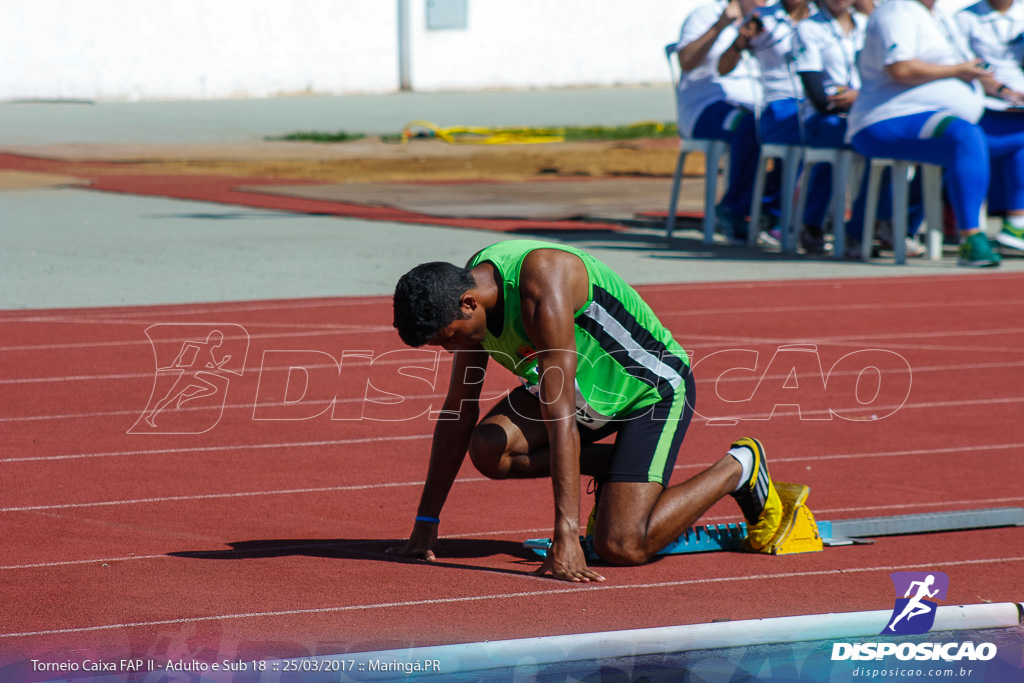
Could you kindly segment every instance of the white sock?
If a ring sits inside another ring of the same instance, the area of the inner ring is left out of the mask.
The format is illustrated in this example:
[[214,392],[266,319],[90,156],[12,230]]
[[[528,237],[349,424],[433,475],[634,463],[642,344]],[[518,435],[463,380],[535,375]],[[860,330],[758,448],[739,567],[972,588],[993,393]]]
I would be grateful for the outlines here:
[[1024,227],[1024,214],[1019,215],[1007,215],[1007,221],[1012,227],[1020,229]]
[[749,448],[740,446],[732,449],[726,452],[738,461],[742,468],[742,473],[738,484],[734,491],[739,491],[748,482],[752,472],[753,464],[753,455]]

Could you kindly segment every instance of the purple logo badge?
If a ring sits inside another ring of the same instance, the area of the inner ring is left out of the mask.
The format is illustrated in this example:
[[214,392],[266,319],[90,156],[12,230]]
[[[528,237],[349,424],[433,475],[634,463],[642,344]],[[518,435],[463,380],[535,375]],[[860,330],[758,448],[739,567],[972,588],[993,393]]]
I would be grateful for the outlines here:
[[889,575],[894,585],[896,596],[895,605],[886,627],[881,633],[887,635],[903,635],[922,634],[928,632],[933,626],[937,608],[937,601],[945,600],[950,580],[945,573],[934,571],[932,572],[895,572]]

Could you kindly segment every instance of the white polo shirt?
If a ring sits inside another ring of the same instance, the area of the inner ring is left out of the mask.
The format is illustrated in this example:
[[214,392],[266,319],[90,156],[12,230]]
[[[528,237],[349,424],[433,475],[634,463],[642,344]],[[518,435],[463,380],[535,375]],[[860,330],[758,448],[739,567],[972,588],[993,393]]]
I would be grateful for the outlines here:
[[[693,69],[682,73],[677,89],[680,133],[685,137],[691,137],[697,120],[707,106],[723,100],[735,105],[741,105],[753,110],[762,100],[763,92],[753,60],[745,54],[732,72],[723,76],[717,73],[717,65],[720,57],[738,37],[738,26],[730,25],[721,32],[703,61]],[[726,5],[721,1],[697,7],[684,21],[677,47],[677,54],[686,46],[706,33],[719,19]]]
[[[753,12],[761,18],[764,28],[750,43],[749,52],[753,54],[760,66],[764,88],[764,99],[766,103],[792,98],[802,99],[804,95],[802,85],[796,73],[792,68],[791,55],[798,22],[794,21],[786,11],[784,5],[780,3],[758,8]],[[809,6],[810,16],[815,14],[819,11],[812,2]]]
[[919,85],[911,85],[894,81],[888,74],[886,66],[902,61],[919,60],[936,64],[950,65],[972,60],[974,56],[954,19],[937,8],[930,10],[917,0],[888,0],[872,12],[867,25],[864,47],[861,51],[859,65],[862,87],[848,118],[847,140],[864,128],[884,120],[931,111],[942,111],[976,124],[983,112],[983,95],[979,83],[969,84],[957,78],[942,79]]
[[[798,24],[793,53],[794,72],[823,72],[825,86],[838,86],[860,91],[861,83],[857,65],[857,56],[864,43],[867,17],[859,12],[851,12],[855,28],[847,33],[845,28],[823,8],[819,13]],[[802,114],[805,118],[818,112],[806,98],[802,106]]]
[[[1024,59],[1024,4],[1019,0],[1015,0],[1005,13],[994,10],[987,0],[982,1],[957,13],[956,19],[972,50],[976,55],[992,66],[994,79],[1018,92],[1024,92],[1024,71],[1021,66]],[[1001,110],[1010,107],[1009,103],[999,98],[987,97],[985,103],[987,108]]]

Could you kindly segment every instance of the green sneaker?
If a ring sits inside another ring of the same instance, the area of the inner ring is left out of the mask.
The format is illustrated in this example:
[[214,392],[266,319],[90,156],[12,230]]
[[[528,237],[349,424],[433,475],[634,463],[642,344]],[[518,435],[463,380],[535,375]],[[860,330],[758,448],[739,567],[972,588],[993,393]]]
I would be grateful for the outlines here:
[[1024,250],[1024,228],[1016,228],[1004,220],[1002,230],[996,236],[996,241],[1005,246],[1020,250]]
[[982,230],[971,234],[960,244],[958,255],[958,265],[972,267],[993,267],[1000,265],[1001,257],[992,248],[990,241]]

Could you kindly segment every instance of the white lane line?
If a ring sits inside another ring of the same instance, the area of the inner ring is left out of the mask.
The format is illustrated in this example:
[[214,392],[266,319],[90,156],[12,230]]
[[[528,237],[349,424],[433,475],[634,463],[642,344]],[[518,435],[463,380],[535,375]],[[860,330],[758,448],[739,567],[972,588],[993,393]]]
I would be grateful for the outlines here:
[[[645,291],[666,291],[670,292],[702,290],[759,290],[769,288],[797,288],[802,289],[811,288],[817,290],[824,288],[837,289],[872,287],[897,283],[910,283],[915,284],[928,281],[921,276],[906,276],[889,278],[848,278],[823,280],[819,279],[768,281],[753,280],[749,281],[692,283],[661,283],[646,285],[634,285],[637,289]],[[940,277],[943,283],[955,284],[965,282],[977,282],[988,284],[1009,280],[1022,279],[1019,273],[1002,273],[992,278],[972,276],[969,272],[962,275],[945,275]]]
[[127,319],[150,316],[183,316],[217,314],[240,312],[257,312],[322,308],[336,308],[372,305],[391,304],[393,297],[387,296],[351,299],[342,298],[311,301],[247,303],[202,304],[173,310],[164,310],[163,305],[154,305],[141,310],[126,311],[110,310],[92,311],[81,309],[74,314],[65,312],[60,313],[19,316],[11,316],[0,318],[0,322],[10,323],[23,322],[47,322],[55,318],[80,317],[84,322],[96,318],[122,318]]
[[[132,622],[15,633],[0,633],[0,639],[68,634],[134,628],[244,619],[281,617],[317,614],[339,614],[358,611],[383,610],[446,604],[465,604],[484,601],[495,601],[542,597],[591,591],[629,591],[670,588],[691,585],[709,585],[727,583],[827,576],[837,577],[844,574],[897,571],[914,569],[993,564],[1024,561],[1024,556],[1011,556],[968,560],[808,571],[695,579],[628,585],[584,584],[573,587],[483,595],[479,595],[316,608],[201,616],[143,622]],[[547,580],[540,577],[533,577],[540,581]],[[444,562],[439,560],[438,565],[443,566]]]
[[800,306],[768,306],[762,307],[703,309],[661,310],[656,312],[659,318],[678,316],[723,315],[778,314],[789,313],[834,312],[841,306],[842,311],[863,310],[871,311],[888,310],[919,310],[927,308],[940,308],[944,310],[957,307],[965,307],[976,308],[989,306],[1003,308],[1014,305],[1024,305],[1024,299],[1005,300],[995,299],[955,302],[934,301],[879,304],[864,303],[852,304],[847,303]]
[[[0,347],[0,352],[48,350],[59,350],[141,346],[150,346],[152,342],[148,337],[142,335],[139,339],[98,342],[73,342],[53,344],[20,345]],[[376,326],[353,326],[347,329],[337,330],[322,330],[299,332],[289,332],[254,334],[250,334],[244,337],[236,335],[225,335],[224,340],[249,339],[292,338],[319,336],[324,336],[381,332],[394,333],[393,327],[380,325]],[[187,338],[159,339],[159,343],[178,343],[190,340]],[[220,324],[232,324],[215,321],[209,324],[213,326]]]
[[[97,374],[86,374],[55,376],[8,378],[0,379],[0,385],[71,382],[72,381],[100,381],[130,379],[152,379],[153,371],[142,372]],[[924,372],[1006,368],[1024,366],[1024,361],[995,362],[931,365],[911,367],[912,373]],[[738,339],[713,336],[706,338],[716,343],[692,345],[688,352],[699,363],[702,355],[695,353],[695,349],[724,350],[734,350],[727,347],[734,344],[756,342],[757,346],[772,345],[771,341],[748,339]],[[382,360],[378,358],[372,365],[402,366],[410,363],[409,359],[390,359]],[[748,376],[731,377],[716,380],[722,382],[753,381],[763,378],[752,373]],[[268,366],[259,368],[260,372],[290,370],[290,366]],[[338,366],[324,363],[303,365],[309,369],[320,369],[334,368]],[[451,355],[446,353],[438,353],[439,363],[446,364],[452,361]],[[371,362],[352,357],[349,362],[359,365]],[[716,378],[698,378],[697,383],[715,382]],[[780,379],[774,376],[767,376],[762,379]],[[836,344],[838,346],[850,346],[850,344]],[[851,372],[845,372],[841,374],[856,374]],[[793,343],[789,339],[786,344]],[[380,356],[383,352],[375,354]]]
[[[329,487],[316,487],[293,489],[170,496],[107,501],[56,504],[0,508],[0,512],[29,512],[34,511],[109,507],[141,504],[252,497],[373,490],[404,487],[423,487],[424,481],[409,481],[360,484]],[[955,504],[949,501],[938,503],[920,503],[862,507],[840,508],[832,508],[823,511],[829,512],[852,511],[874,509],[897,509],[948,504]],[[456,479],[455,483],[483,483],[493,481],[485,477],[466,477]],[[984,504],[999,502],[1010,502],[1022,499],[1011,497],[971,501],[971,503]],[[807,457],[805,461],[817,461],[812,457]],[[678,470],[684,467],[678,465],[673,469]]]
[[[786,340],[767,338],[737,338],[744,343],[822,343],[879,339],[914,339],[947,338],[1018,334],[1024,332],[1024,328],[1009,328],[970,330],[957,329],[927,332],[903,332],[826,336],[819,336]],[[27,351],[84,348],[102,348],[147,345],[151,343],[149,339],[143,336],[137,339],[96,342],[72,342],[57,344],[20,345],[0,347],[0,351]],[[381,332],[394,333],[393,327],[383,325],[352,325],[344,329],[306,332],[251,334],[249,339],[284,338],[300,337],[331,333],[338,334],[353,334],[363,332]],[[677,315],[690,316],[691,312],[687,311],[663,312],[660,317],[668,317]],[[185,339],[168,339],[159,341],[163,343],[186,341]],[[222,321],[202,321],[209,324],[235,324]],[[772,311],[772,309],[750,309],[750,312]],[[685,342],[688,337],[684,333],[677,336]],[[723,312],[735,312],[735,310],[723,309]],[[830,310],[835,307],[823,307],[823,310]],[[801,308],[795,308],[792,310],[808,310]],[[776,312],[786,312],[783,308]],[[693,336],[690,339],[696,339],[701,337]],[[231,340],[238,337],[225,337]],[[873,309],[879,307],[868,306]]]
[[[140,410],[99,411],[80,413],[50,414],[0,417],[0,423],[74,419],[85,419],[134,415],[139,416]],[[712,377],[696,380],[697,385],[714,385],[732,383],[774,381],[788,379],[789,375],[767,375],[745,374],[740,376],[721,378]],[[915,372],[933,371],[946,372],[966,369],[1005,368],[1024,366],[1024,362],[1007,363],[969,364],[965,365],[930,366]],[[177,412],[188,411],[200,411],[252,409],[262,406],[276,406],[276,403],[269,404],[239,403],[220,406],[213,405],[179,408]],[[863,409],[878,411],[892,410],[900,406],[858,406],[851,408],[845,408],[834,411],[839,414]],[[423,399],[442,398],[447,394],[441,393],[406,396],[405,399]],[[850,370],[831,373],[830,377],[859,376],[862,372]],[[363,402],[366,398],[334,398],[333,402],[342,403]],[[317,405],[327,401],[299,401],[295,405]],[[927,404],[907,404],[907,406],[932,407],[940,407],[936,402]],[[758,415],[749,415],[737,419],[762,419],[768,416]],[[981,399],[1005,402],[1019,400],[1015,398],[1006,399]],[[808,411],[807,414],[828,414],[826,410]],[[395,364],[409,365],[409,361],[395,361]],[[730,415],[715,419],[735,418],[738,416]],[[492,398],[496,400],[504,396],[503,393]],[[440,374],[442,370],[439,365],[436,373]],[[897,370],[900,374],[904,374],[901,370]],[[775,413],[780,416],[785,413]]]
[[297,442],[246,444],[194,447],[153,449],[63,455],[43,457],[11,458],[0,460],[0,463],[15,462],[23,462],[111,457],[210,452],[241,450],[254,450],[284,448],[296,448],[330,446],[396,441],[427,439],[432,438],[432,434],[423,434],[419,435],[375,437]]
[[[111,417],[132,415],[141,417],[141,410],[100,411],[87,413],[80,413],[53,415],[41,415],[10,417],[0,417],[0,423],[41,421],[59,419],[82,419],[102,417]],[[375,403],[364,398],[335,398],[331,400],[299,401],[288,404],[292,406],[309,406],[367,402]],[[223,410],[247,410],[251,412],[257,407],[271,407],[280,406],[280,403],[242,403],[223,405]],[[187,412],[220,411],[221,407],[212,405],[208,406],[185,407],[173,409],[176,413]],[[444,398],[447,394],[438,393],[403,396],[407,400],[414,400],[438,398]],[[507,390],[495,399],[503,397]]]
[[172,557],[166,554],[161,554],[157,555],[136,555],[125,557],[103,558],[96,559],[64,561],[18,565],[0,566],[0,570],[13,570],[43,568],[52,568],[65,566],[86,565],[140,560],[166,559]]
[[[245,307],[237,308],[209,308],[184,311],[145,311],[125,313],[112,312],[78,315],[72,313],[19,317],[0,318],[0,323],[16,323],[119,324],[123,325],[144,324],[146,316],[152,316],[151,322],[167,322],[164,315],[173,316],[294,309],[335,307],[336,304],[323,303],[300,306],[283,306],[264,308]],[[837,309],[835,303],[803,306],[741,307],[709,309],[660,309],[656,312],[660,318],[679,316],[773,314],[790,313],[833,312]],[[984,307],[998,307],[1002,309],[1015,305],[1024,305],[1024,299],[1004,300],[985,299],[953,302],[943,301],[924,301],[874,304],[868,303],[842,304],[843,310],[919,310],[927,308],[939,308],[946,310],[955,307],[968,307],[974,309]],[[346,305],[391,304],[391,297],[370,302],[358,302]],[[254,325],[272,325],[272,323],[250,323]]]
[[[1018,443],[981,445],[892,451],[840,454],[785,457],[772,457],[772,463],[807,462],[818,462],[822,461],[888,457],[898,457],[918,455],[938,455],[969,452],[1008,450],[1024,450],[1024,442]],[[709,462],[676,464],[675,469],[697,468],[704,469],[710,467],[715,463]]]
[[[265,444],[244,444],[198,447],[151,449],[92,453],[67,454],[51,456],[0,458],[0,464],[6,463],[71,460],[112,457],[157,455],[244,450],[256,450],[280,448],[295,448],[329,446],[395,441],[430,439],[433,434],[421,434],[417,435],[377,437],[301,442],[288,442]],[[893,457],[926,454],[938,454],[977,451],[1013,449],[1024,448],[1024,443],[1016,442],[1004,444],[976,445],[971,446],[861,453],[803,456],[783,458],[773,458],[773,462],[794,462],[851,459],[875,457]],[[714,463],[682,463],[675,468],[698,467],[705,468]]]
[[[775,411],[771,413],[747,414],[730,414],[709,418],[695,414],[693,421],[718,422],[725,424],[730,421],[755,420],[767,420],[774,417],[802,417],[811,421],[810,416],[817,415],[841,415],[845,416],[855,412],[876,413],[892,413],[896,411],[907,409],[926,409],[989,405],[1000,405],[1024,402],[1024,397],[1005,397],[1007,398],[952,401],[944,401],[882,405],[852,406],[837,408],[807,410]],[[866,418],[855,421],[872,421]],[[833,418],[826,417],[823,421],[827,421]]]
[[[153,379],[154,371],[142,372],[90,375],[77,375],[42,377],[0,379],[0,385],[5,384],[40,383],[75,381],[103,381],[113,379]],[[392,366],[407,366],[412,364],[409,358],[389,359],[380,359],[386,351],[378,352],[370,349],[364,351],[377,355],[377,360],[367,360],[360,356],[348,355],[345,361],[355,366],[371,365],[378,367],[383,365]],[[284,371],[289,371],[292,366],[261,366],[257,369],[254,365],[251,369],[250,376],[253,372]],[[338,369],[338,363],[314,363],[302,365],[307,369]],[[437,363],[442,364],[452,363],[452,355],[442,352],[437,352]],[[991,363],[992,366],[1000,367],[1010,364]],[[957,368],[961,366],[951,366]]]
[[[325,487],[316,487],[279,490],[169,496],[123,500],[44,505],[0,508],[0,512],[17,512],[104,507],[141,504],[221,499],[336,492],[408,487],[422,487],[423,481],[411,481]],[[455,480],[462,483],[492,481],[484,477],[470,477]]]
[[[327,331],[340,330],[358,330],[364,328],[368,325],[353,324],[270,322],[235,320],[230,323],[247,329],[256,328],[277,328],[323,330]],[[50,324],[59,323],[77,325],[97,325],[97,324],[126,326],[136,328],[149,327],[156,324],[168,324],[166,320],[153,319],[128,320],[117,318],[108,320],[104,318],[82,319],[71,317],[55,317],[44,321]],[[175,325],[206,324],[204,321],[199,323],[169,323]],[[56,333],[62,337],[66,332]]]
[[[324,549],[332,547],[344,547],[376,544],[388,539],[368,539],[348,540],[341,542],[332,542],[332,538],[307,543],[264,547],[251,551],[221,548],[195,551],[197,553],[223,553],[234,552],[238,554],[275,552],[280,551],[310,549]],[[135,555],[120,557],[63,561],[17,565],[0,566],[0,570],[11,570],[68,566],[159,559],[180,559],[170,554],[159,554],[155,555]],[[550,531],[549,527],[524,529],[502,530],[456,534],[444,534],[441,539],[486,538],[514,536]]]

